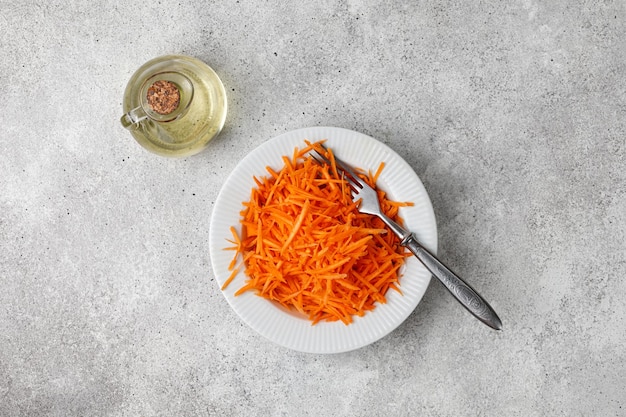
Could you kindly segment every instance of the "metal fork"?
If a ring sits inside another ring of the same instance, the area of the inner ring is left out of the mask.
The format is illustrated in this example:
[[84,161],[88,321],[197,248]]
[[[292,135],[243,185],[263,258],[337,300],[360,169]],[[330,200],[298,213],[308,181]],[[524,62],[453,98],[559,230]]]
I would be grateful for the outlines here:
[[[359,212],[377,216],[398,236],[402,245],[406,247],[416,256],[432,275],[439,279],[450,292],[468,311],[485,324],[496,330],[502,330],[502,322],[493,309],[471,286],[466,283],[419,243],[415,235],[402,227],[382,212],[376,191],[361,179],[351,167],[333,155],[336,166],[348,183],[352,191],[352,201],[360,201],[358,208]],[[324,163],[331,164],[327,156],[315,149],[310,155],[314,160],[323,165]],[[325,152],[326,150],[322,145],[321,147]]]

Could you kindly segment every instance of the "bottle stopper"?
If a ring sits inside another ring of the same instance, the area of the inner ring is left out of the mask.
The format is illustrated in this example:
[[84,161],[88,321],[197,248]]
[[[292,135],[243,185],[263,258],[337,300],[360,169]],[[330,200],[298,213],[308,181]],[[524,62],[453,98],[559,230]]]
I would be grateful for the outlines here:
[[154,112],[163,115],[171,114],[178,106],[180,102],[180,93],[178,87],[172,82],[164,80],[158,80],[149,87],[147,93],[147,101]]

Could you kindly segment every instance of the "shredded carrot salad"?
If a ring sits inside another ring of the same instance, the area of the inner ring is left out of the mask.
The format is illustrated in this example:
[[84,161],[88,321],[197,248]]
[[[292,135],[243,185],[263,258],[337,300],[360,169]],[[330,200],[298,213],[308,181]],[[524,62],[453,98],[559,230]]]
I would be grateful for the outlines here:
[[[371,215],[358,213],[357,204],[352,201],[348,184],[337,171],[331,149],[324,149],[320,146],[323,141],[312,143],[305,141],[306,147],[294,150],[292,157],[283,157],[284,167],[277,172],[267,166],[268,177],[254,179],[256,186],[241,212],[241,234],[231,225],[233,246],[224,249],[235,250],[235,255],[229,266],[231,274],[222,286],[223,291],[244,267],[247,278],[245,284],[236,292],[236,296],[248,291],[252,291],[289,309],[297,310],[315,324],[321,321],[340,321],[349,325],[355,316],[363,316],[366,312],[375,308],[375,303],[386,303],[385,293],[391,288],[399,292],[399,270],[408,255],[393,234],[388,232],[381,220]],[[401,224],[397,208],[411,204],[389,201],[383,191],[377,190],[383,212]],[[313,148],[325,153],[331,161],[331,165],[320,165],[307,155]],[[384,167],[382,163],[375,173],[362,174],[362,179],[373,187]]]

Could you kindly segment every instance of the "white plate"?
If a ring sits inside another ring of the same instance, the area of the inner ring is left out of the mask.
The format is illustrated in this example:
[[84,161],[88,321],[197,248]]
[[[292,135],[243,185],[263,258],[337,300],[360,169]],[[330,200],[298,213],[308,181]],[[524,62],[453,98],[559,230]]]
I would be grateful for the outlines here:
[[[211,259],[217,283],[221,287],[230,274],[228,267],[234,252],[222,250],[230,244],[225,240],[231,238],[229,227],[234,226],[240,231],[239,220],[243,202],[249,199],[251,189],[254,185],[253,176],[261,177],[267,175],[266,165],[278,170],[283,166],[282,155],[292,155],[295,147],[303,148],[305,139],[312,141],[327,139],[326,145],[331,147],[339,158],[361,168],[375,170],[382,161],[386,164],[377,184],[392,200],[413,202],[414,206],[401,208],[400,214],[409,228],[427,248],[434,252],[437,245],[436,222],[431,202],[423,185],[411,167],[396,153],[386,145],[366,135],[349,130],[332,127],[311,127],[288,132],[266,142],[246,156],[236,167],[223,186],[215,203],[211,219],[209,244]],[[377,341],[399,326],[413,311],[427,289],[431,276],[415,257],[409,257],[401,271],[400,286],[403,296],[392,290],[387,291],[387,303],[378,305],[362,317],[355,317],[353,323],[347,326],[341,322],[321,322],[313,326],[307,319],[287,312],[270,301],[247,291],[235,298],[234,293],[244,284],[246,277],[242,271],[223,293],[227,301],[244,322],[263,336],[282,346],[299,351],[313,353],[335,353],[353,350]]]

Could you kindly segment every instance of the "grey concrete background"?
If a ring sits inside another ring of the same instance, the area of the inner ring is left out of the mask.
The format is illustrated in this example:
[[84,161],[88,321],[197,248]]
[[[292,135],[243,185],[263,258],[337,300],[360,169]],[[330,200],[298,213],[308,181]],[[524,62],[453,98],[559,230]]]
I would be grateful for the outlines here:
[[[466,2],[449,0],[405,2],[347,1],[285,2],[161,0],[157,2],[0,0],[0,374],[0,416],[626,416],[626,174],[626,3],[622,1],[556,1]],[[396,331],[378,342],[351,353],[323,356],[297,353],[277,346],[257,335],[232,312],[214,282],[208,250],[210,211],[221,185],[242,156],[273,136],[292,129],[316,125],[340,126],[374,136],[404,155],[428,189],[438,218],[441,257],[480,290],[502,316],[505,331],[494,332],[474,320],[434,280],[416,311]],[[225,131],[203,154],[180,160],[165,159],[145,152],[118,123],[127,78],[145,61],[167,53],[190,54],[210,64],[222,78],[228,90],[230,110]]]

